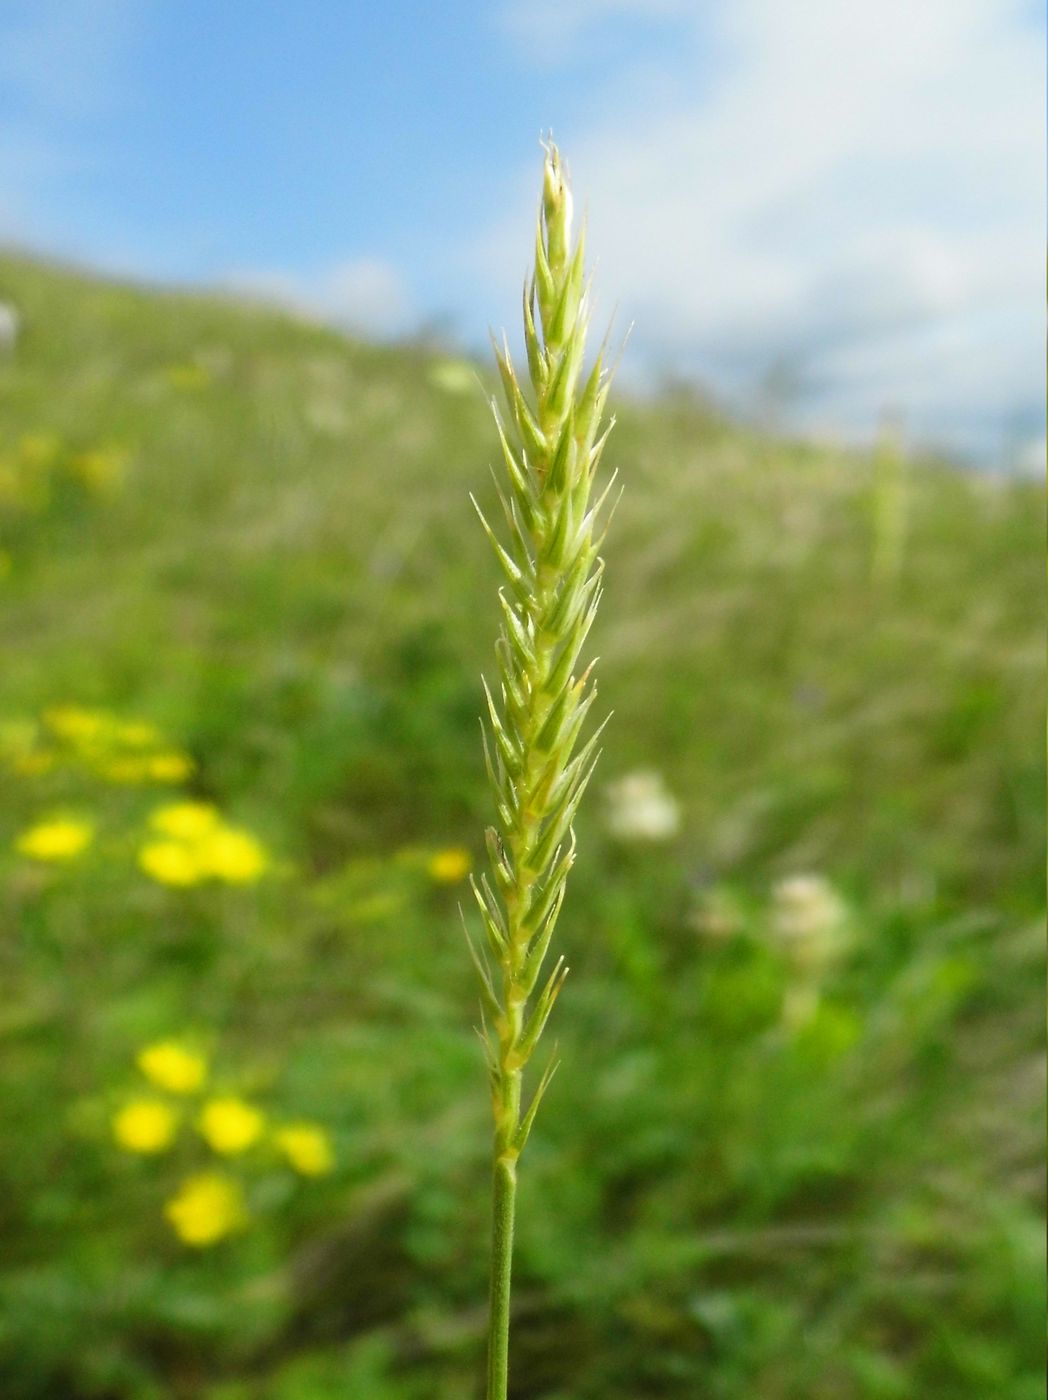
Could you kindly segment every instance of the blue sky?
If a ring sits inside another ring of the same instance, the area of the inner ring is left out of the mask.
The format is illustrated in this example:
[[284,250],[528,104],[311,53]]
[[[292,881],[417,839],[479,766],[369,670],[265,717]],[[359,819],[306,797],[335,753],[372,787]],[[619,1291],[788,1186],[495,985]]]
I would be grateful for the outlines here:
[[599,309],[635,326],[626,368],[638,383],[690,375],[741,406],[765,403],[806,432],[864,441],[885,411],[901,415],[909,433],[991,461],[1036,462],[1043,454],[1044,218],[1044,18],[1028,0],[885,0],[875,6],[816,0],[505,0],[492,4],[242,0],[0,0],[0,239],[135,277],[256,289],[373,334],[398,334],[437,321],[467,345],[480,344],[488,323],[514,325],[539,171],[538,133],[551,126],[568,157],[598,256]]

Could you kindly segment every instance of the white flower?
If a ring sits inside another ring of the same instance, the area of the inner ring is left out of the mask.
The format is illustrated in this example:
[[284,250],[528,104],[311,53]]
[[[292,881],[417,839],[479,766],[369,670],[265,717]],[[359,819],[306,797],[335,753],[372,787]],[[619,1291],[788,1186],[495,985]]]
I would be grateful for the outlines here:
[[11,304],[4,302],[0,302],[0,353],[9,354],[13,352],[16,344],[20,327],[20,317],[18,312]]
[[735,892],[727,886],[716,886],[700,893],[688,918],[689,927],[695,932],[712,942],[723,943],[739,935],[745,926],[745,916],[743,908]]
[[681,825],[681,811],[679,802],[666,788],[660,774],[650,770],[639,770],[622,777],[606,787],[606,827],[612,835],[622,841],[658,842],[668,840],[677,835]]
[[772,925],[775,933],[785,946],[790,956],[799,967],[813,969],[824,967],[843,951],[846,935],[847,907],[829,882],[822,876],[815,874],[797,874],[779,881],[774,888],[772,898]]

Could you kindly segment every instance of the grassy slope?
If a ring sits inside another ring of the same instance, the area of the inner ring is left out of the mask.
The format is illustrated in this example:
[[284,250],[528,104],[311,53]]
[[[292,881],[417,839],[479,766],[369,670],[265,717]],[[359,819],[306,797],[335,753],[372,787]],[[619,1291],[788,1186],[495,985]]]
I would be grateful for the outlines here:
[[[114,287],[8,258],[0,282],[26,322],[16,356],[0,366],[1,456],[26,432],[51,431],[77,449],[115,442],[131,452],[124,491],[0,526],[15,565],[0,587],[0,711],[19,716],[69,699],[155,720],[196,759],[194,787],[261,833],[286,864],[285,878],[225,896],[154,889],[115,859],[69,879],[41,880],[5,856],[4,970],[16,994],[0,1026],[15,1088],[3,1225],[15,1242],[4,1290],[3,1370],[11,1395],[462,1397],[475,1373],[483,1282],[485,1114],[454,895],[410,882],[394,857],[406,847],[476,842],[487,812],[474,715],[495,624],[494,572],[465,493],[486,495],[492,433],[483,400],[434,386],[422,350],[361,347],[274,313]],[[897,580],[871,584],[871,465],[866,460],[764,439],[723,423],[683,397],[621,410],[610,456],[628,486],[608,547],[608,589],[596,637],[604,700],[616,710],[601,776],[655,766],[684,803],[683,835],[668,848],[621,850],[602,834],[596,793],[579,827],[583,855],[562,929],[574,976],[557,1015],[565,1066],[524,1174],[517,1339],[520,1397],[1010,1397],[1037,1394],[1036,1139],[1042,829],[1042,496],[1028,483],[996,484],[925,465],[909,474],[906,550]],[[105,1135],[105,1105],[142,1040],[188,1026],[210,1035],[245,1083],[334,1125],[343,1166],[334,1180],[273,1208],[242,1241],[187,1261],[155,1222],[164,1169],[118,1160]],[[804,1032],[788,1034],[779,1013],[789,971],[768,935],[767,894],[778,877],[809,869],[829,876],[852,906],[853,946]],[[3,845],[57,793],[12,778],[0,818]],[[145,794],[80,792],[115,833],[143,817]],[[711,898],[735,911],[731,938],[704,937],[694,913]]]

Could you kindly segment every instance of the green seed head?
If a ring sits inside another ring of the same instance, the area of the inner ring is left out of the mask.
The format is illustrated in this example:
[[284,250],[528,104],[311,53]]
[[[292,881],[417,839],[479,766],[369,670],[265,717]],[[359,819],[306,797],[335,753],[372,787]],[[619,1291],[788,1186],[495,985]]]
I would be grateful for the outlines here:
[[499,826],[487,832],[492,878],[473,885],[486,936],[486,957],[476,953],[489,1032],[486,1038],[499,1158],[515,1157],[524,1144],[549,1075],[543,1075],[528,1111],[521,1112],[521,1075],[539,1039],[567,973],[562,958],[551,972],[541,976],[574,858],[573,820],[597,758],[599,732],[578,746],[595,691],[581,654],[600,599],[602,522],[598,518],[608,490],[593,500],[597,470],[607,433],[599,430],[608,386],[600,358],[582,381],[588,317],[584,278],[584,238],[571,242],[572,198],[558,150],[552,143],[546,146],[533,275],[524,288],[524,328],[529,383],[521,383],[505,344],[494,348],[508,411],[506,421],[494,409],[505,471],[499,494],[508,530],[503,542],[480,515],[507,582],[500,595],[502,622],[496,649],[497,684],[486,689],[485,755]]

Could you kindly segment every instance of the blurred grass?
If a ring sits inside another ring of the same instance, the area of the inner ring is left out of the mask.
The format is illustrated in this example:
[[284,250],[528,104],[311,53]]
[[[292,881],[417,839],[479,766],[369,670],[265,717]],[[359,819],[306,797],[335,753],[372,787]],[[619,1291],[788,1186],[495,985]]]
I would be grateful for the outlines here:
[[[476,1394],[485,1289],[488,1117],[455,890],[425,876],[425,851],[477,844],[487,813],[475,716],[495,627],[494,572],[465,493],[487,497],[493,434],[484,403],[423,347],[372,348],[258,307],[126,289],[11,257],[0,259],[0,292],[24,318],[16,352],[0,364],[1,458],[29,434],[51,434],[68,454],[117,451],[126,463],[119,490],[57,493],[45,510],[0,512],[1,719],[25,718],[70,702],[150,721],[196,765],[187,789],[258,834],[274,857],[271,876],[248,888],[163,889],[135,868],[133,841],[162,792],[61,775],[5,773],[0,825],[4,1063],[0,1388],[11,1397],[203,1397],[207,1400],[460,1397]],[[641,767],[660,771],[683,809],[682,833],[667,844],[623,846],[603,831],[599,791],[587,805],[563,938],[574,971],[557,1018],[564,1063],[531,1146],[522,1188],[515,1350],[517,1400],[623,1400],[658,1396],[777,1400],[1032,1400],[1044,1391],[1041,1247],[1043,792],[1043,494],[1030,483],[967,476],[930,461],[908,468],[898,571],[877,568],[877,462],[762,436],[725,422],[687,392],[668,389],[656,404],[622,404],[610,452],[628,487],[610,537],[607,597],[595,633],[604,701],[616,711],[598,784]],[[279,1112],[324,1122],[335,1137],[338,1171],[297,1188],[257,1168],[252,1228],[199,1255],[180,1247],[160,1214],[187,1161],[122,1156],[107,1128],[143,1043],[181,1033],[200,1036],[231,1083]],[[825,878],[846,907],[850,937],[799,1023],[784,1015],[798,971],[774,926],[775,882],[808,871]],[[88,858],[65,867],[35,867],[13,850],[19,832],[62,804],[92,813],[101,833]]]

